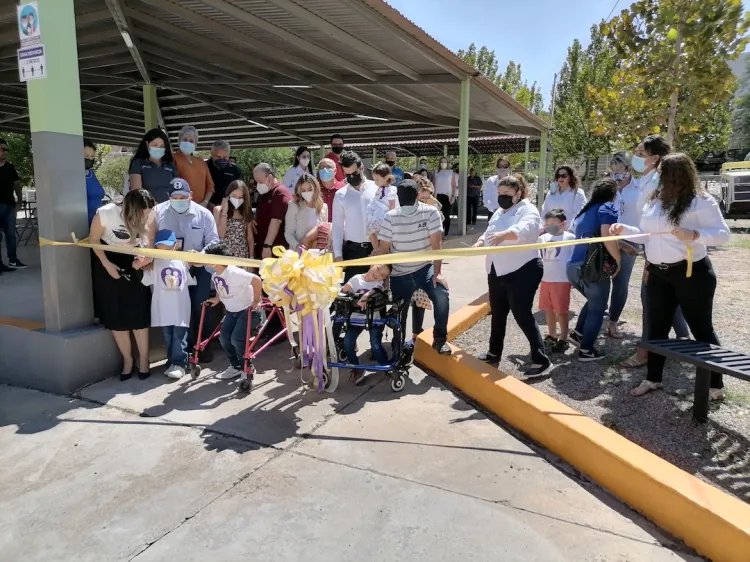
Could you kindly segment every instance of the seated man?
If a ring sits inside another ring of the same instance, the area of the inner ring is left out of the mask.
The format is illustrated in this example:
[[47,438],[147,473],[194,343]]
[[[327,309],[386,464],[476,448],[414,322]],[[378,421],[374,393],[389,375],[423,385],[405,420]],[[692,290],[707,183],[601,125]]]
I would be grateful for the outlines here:
[[[435,208],[418,201],[418,186],[413,180],[402,180],[397,187],[400,208],[389,211],[384,218],[378,235],[379,243],[378,254],[440,250],[442,243],[442,224],[439,211]],[[449,312],[449,296],[447,283],[441,274],[441,260],[437,260],[433,263],[428,262],[393,264],[390,283],[393,299],[410,301],[416,289],[423,289],[433,303],[435,320],[433,346],[440,354],[450,354],[451,350],[447,343],[447,324]],[[418,335],[423,330],[424,309],[415,307],[412,311],[413,335]]]

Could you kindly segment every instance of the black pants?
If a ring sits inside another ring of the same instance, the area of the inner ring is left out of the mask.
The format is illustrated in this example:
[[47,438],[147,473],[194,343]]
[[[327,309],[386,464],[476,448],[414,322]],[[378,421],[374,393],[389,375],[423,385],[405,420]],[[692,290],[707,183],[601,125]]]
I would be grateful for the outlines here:
[[446,237],[449,234],[451,222],[451,213],[452,207],[449,195],[439,194],[435,197],[440,203],[442,207],[442,212],[444,217],[443,224],[443,233]]
[[[680,306],[691,333],[697,341],[720,345],[712,324],[713,301],[717,280],[710,261],[707,257],[694,263],[691,277],[686,277],[687,265],[684,261],[663,270],[652,264],[648,266],[649,277],[646,285],[650,340],[668,339],[676,308]],[[661,382],[666,358],[654,353],[648,353],[648,371],[647,380],[654,382]],[[723,388],[722,374],[711,372],[710,388]]]
[[471,225],[476,225],[479,205],[480,197],[478,196],[467,196],[467,223]]
[[[368,242],[360,243],[349,241],[344,241],[342,248],[342,257],[344,261],[369,257],[373,250],[372,244]],[[369,266],[362,266],[358,267],[347,267],[344,271],[344,285],[354,275],[366,273],[369,269]]]
[[531,260],[515,271],[498,277],[493,266],[488,276],[489,294],[491,310],[491,329],[489,353],[498,357],[502,356],[508,313],[512,312],[515,320],[528,340],[531,350],[531,359],[534,364],[549,364],[549,359],[545,352],[541,333],[532,312],[535,295],[542,279],[543,271],[542,261],[538,258]]

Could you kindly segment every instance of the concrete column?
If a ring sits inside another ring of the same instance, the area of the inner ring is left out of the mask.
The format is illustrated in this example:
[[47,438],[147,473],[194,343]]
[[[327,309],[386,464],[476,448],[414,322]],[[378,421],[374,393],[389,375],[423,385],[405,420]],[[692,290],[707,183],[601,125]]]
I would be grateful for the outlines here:
[[470,101],[471,79],[467,78],[462,81],[461,88],[460,122],[459,125],[459,198],[458,213],[459,235],[466,235],[467,188],[468,160],[468,144],[470,112]]
[[378,153],[376,148],[373,148],[372,153],[372,163],[374,166],[377,162],[378,157]]
[[541,131],[540,140],[540,147],[539,170],[537,182],[537,207],[541,210],[544,201],[545,193],[545,189],[548,182],[547,177],[547,151],[548,131],[545,129]]
[[530,142],[528,137],[527,136],[525,143],[525,149],[524,170],[524,175],[528,174],[529,164],[529,158]]
[[157,94],[155,85],[151,84],[145,84],[143,88],[144,118],[144,126],[146,131],[159,127],[159,111]]
[[443,149],[443,153],[444,157],[448,158],[448,148],[447,144],[444,144]]
[[[82,147],[82,120],[74,5],[74,0],[39,0],[39,10],[43,40],[47,57],[47,78],[29,81],[27,87],[38,210],[39,235],[44,238],[61,241],[71,241],[71,232],[82,238],[88,236],[87,205]],[[93,309],[89,252],[73,247],[42,246],[41,257],[46,330],[56,332],[88,326],[93,323]]]

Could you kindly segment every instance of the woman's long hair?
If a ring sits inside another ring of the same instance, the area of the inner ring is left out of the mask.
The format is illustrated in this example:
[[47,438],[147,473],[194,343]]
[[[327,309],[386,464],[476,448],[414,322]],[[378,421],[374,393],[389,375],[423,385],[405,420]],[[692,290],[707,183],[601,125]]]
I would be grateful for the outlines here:
[[682,217],[686,213],[694,199],[704,193],[699,181],[697,169],[691,158],[683,153],[673,153],[662,157],[660,169],[661,173],[660,180],[660,185],[652,194],[650,198],[659,200],[664,211],[668,216],[671,223],[675,226],[679,226]]
[[121,211],[122,217],[130,236],[133,241],[143,236],[148,218],[142,211],[154,208],[155,202],[150,192],[144,189],[138,189],[127,193],[124,198],[121,204]]
[[507,186],[513,188],[521,194],[519,200],[527,199],[530,194],[530,188],[523,175],[518,173],[506,176],[498,181],[498,187],[503,186]]
[[561,170],[565,170],[569,177],[569,186],[571,191],[575,191],[579,187],[580,183],[580,179],[575,169],[569,165],[562,165],[557,167],[554,176],[556,180]]
[[[248,187],[244,181],[240,180],[233,180],[228,186],[226,192],[228,197],[234,190],[241,190],[243,194],[243,203],[238,209],[242,215],[246,223],[249,223],[254,220],[254,214],[252,209],[250,192]],[[231,206],[231,201],[227,203]]]
[[596,181],[593,185],[590,199],[576,216],[577,218],[583,215],[591,208],[596,205],[600,205],[614,201],[617,194],[617,185],[613,179],[609,177],[605,177]]
[[[299,166],[299,160],[301,155],[305,152],[310,152],[306,146],[301,146],[296,150],[294,164],[295,167]],[[307,172],[311,174],[313,173],[312,162],[312,154],[309,160],[307,168]]]
[[321,193],[320,185],[314,175],[310,173],[304,173],[299,178],[294,188],[294,202],[299,206],[307,205],[307,203],[302,197],[301,188],[303,184],[308,183],[312,185],[313,189],[313,198],[311,203],[315,209],[317,214],[320,215],[323,209],[324,202]]
[[168,137],[165,132],[158,128],[154,128],[145,133],[131,161],[138,159],[148,160],[150,158],[149,149],[149,143],[158,137],[164,141],[165,153],[161,160],[164,162],[173,162],[173,158]]

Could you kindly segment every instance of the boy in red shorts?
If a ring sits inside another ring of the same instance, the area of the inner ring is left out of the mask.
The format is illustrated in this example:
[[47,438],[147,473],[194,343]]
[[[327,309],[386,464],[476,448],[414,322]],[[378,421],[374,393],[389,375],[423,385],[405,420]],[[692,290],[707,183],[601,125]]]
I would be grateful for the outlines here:
[[[567,281],[566,267],[575,246],[565,246],[542,249],[541,253],[544,269],[543,277],[540,288],[539,301],[539,309],[545,312],[548,330],[548,334],[544,340],[551,348],[551,352],[562,353],[568,349],[569,345],[567,341],[568,335],[569,311],[571,284]],[[575,235],[567,231],[565,211],[559,209],[554,209],[545,214],[545,233],[540,236],[538,242],[544,243],[575,239]],[[557,336],[557,324],[560,329],[559,340]]]

